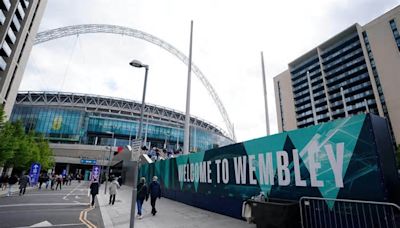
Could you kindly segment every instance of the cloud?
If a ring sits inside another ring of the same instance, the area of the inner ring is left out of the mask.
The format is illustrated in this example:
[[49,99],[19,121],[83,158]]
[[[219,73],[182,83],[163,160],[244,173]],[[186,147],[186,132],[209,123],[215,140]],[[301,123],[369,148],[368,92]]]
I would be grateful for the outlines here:
[[[398,4],[394,0],[376,1],[347,0],[265,1],[257,0],[249,2],[226,0],[205,0],[201,1],[187,0],[152,1],[144,0],[133,1],[125,0],[112,1],[104,0],[55,0],[49,1],[40,29],[41,31],[64,26],[78,24],[100,23],[127,26],[152,34],[168,42],[187,55],[189,48],[189,38],[190,20],[194,20],[193,60],[209,80],[223,102],[228,113],[235,126],[238,139],[245,140],[265,135],[264,105],[261,72],[260,51],[264,51],[266,68],[269,111],[272,132],[277,132],[274,92],[272,78],[286,69],[288,63],[322,42],[356,22],[366,23]],[[47,42],[34,47],[21,86],[22,90],[59,90],[119,97],[129,99],[141,100],[143,85],[144,69],[133,68],[127,64],[134,58],[150,65],[146,101],[155,104],[185,111],[187,67],[174,56],[158,47],[142,40],[120,35],[102,34],[87,34]],[[191,113],[226,129],[224,122],[214,102],[199,80],[192,73]]]

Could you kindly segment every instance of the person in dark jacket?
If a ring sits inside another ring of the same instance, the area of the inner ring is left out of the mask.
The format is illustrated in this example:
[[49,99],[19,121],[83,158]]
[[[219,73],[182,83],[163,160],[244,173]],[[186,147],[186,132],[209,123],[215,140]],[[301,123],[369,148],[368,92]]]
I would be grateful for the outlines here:
[[136,199],[137,204],[137,208],[138,212],[137,212],[139,220],[143,218],[142,213],[142,207],[144,200],[148,201],[148,188],[146,184],[146,180],[143,176],[140,180],[140,182],[137,186],[137,201]]
[[41,189],[41,187],[44,181],[45,181],[45,177],[43,173],[41,175],[40,173],[39,180],[39,188],[37,189]]
[[19,188],[20,190],[19,194],[20,196],[25,194],[26,191],[26,187],[29,185],[30,181],[28,176],[24,174],[23,174],[19,181],[19,186],[20,184]]
[[152,183],[149,186],[149,191],[151,198],[151,203],[152,209],[151,214],[152,212],[153,216],[157,213],[157,211],[155,207],[157,198],[161,198],[161,189],[160,185],[158,181],[158,177],[154,175]]
[[97,180],[98,179],[94,179],[92,183],[90,185],[90,193],[92,197],[91,206],[92,207],[94,208],[95,200],[97,193],[98,195],[99,189],[99,184]]

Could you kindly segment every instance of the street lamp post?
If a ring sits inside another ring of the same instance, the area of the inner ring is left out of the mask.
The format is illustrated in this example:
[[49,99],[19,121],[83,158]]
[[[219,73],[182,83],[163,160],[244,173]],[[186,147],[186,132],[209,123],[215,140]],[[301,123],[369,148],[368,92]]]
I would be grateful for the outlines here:
[[[105,175],[106,179],[104,191],[104,193],[105,195],[107,191],[107,187],[109,176],[110,167],[111,159],[112,149],[113,147],[110,143],[109,153],[110,151],[108,161],[107,170]],[[105,133],[112,134],[112,141],[114,138],[114,147],[115,145],[114,132],[107,132]],[[104,162],[104,159],[103,160]]]
[[[147,83],[147,78],[148,74],[149,66],[141,63],[141,62],[137,60],[132,60],[129,64],[134,67],[139,68],[145,68],[145,72],[144,85],[142,99],[140,118],[138,133],[136,136],[136,139],[141,141],[140,145],[142,145],[142,129],[144,113],[145,105],[145,99]],[[137,191],[138,168],[138,162],[136,159],[132,161],[134,170],[133,171],[133,186],[132,197],[130,219],[130,228],[134,228],[135,212],[136,199]],[[134,153],[133,149],[130,153]],[[132,158],[134,157],[132,154]]]

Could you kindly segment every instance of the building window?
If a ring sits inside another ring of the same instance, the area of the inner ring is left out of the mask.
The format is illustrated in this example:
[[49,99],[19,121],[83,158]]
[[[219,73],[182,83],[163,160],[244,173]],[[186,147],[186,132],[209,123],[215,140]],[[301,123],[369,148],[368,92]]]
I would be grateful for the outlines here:
[[391,27],[394,38],[399,51],[400,51],[400,35],[395,21],[393,20],[395,19],[393,19],[389,21],[390,27]]
[[2,59],[4,58],[0,56],[0,68],[3,72],[5,70],[7,65],[4,59]]
[[[377,88],[382,107],[384,114],[385,117],[389,120],[390,120],[388,110],[386,104],[384,95],[382,87],[380,81],[378,73],[374,59],[372,51],[370,47],[370,45],[367,33],[365,30],[362,34],[364,39],[365,46],[366,45],[369,58],[370,61],[373,74]],[[390,25],[392,29],[393,32],[395,28],[396,34],[398,34],[397,28],[395,23],[394,20],[390,20]],[[394,134],[392,126],[390,121],[388,121],[389,125],[389,128],[394,140]],[[377,109],[371,108],[370,107],[370,111],[373,113],[377,113],[378,111]],[[399,44],[400,38],[399,41],[396,41],[399,49]]]

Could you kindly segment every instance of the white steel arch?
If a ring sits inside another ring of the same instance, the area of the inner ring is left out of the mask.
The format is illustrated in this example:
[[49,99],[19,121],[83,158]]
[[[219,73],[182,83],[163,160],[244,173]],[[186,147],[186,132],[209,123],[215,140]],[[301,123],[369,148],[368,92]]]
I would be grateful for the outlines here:
[[[83,24],[81,25],[77,25],[62,27],[54,29],[44,31],[37,34],[34,41],[34,45],[49,41],[60,38],[69,36],[90,33],[106,33],[124,35],[133,37],[141,39],[156,45],[162,48],[175,56],[179,59],[186,65],[188,65],[188,57],[172,45],[161,39],[152,35],[139,30],[121,26],[104,24]],[[198,77],[209,93],[213,99],[217,106],[222,116],[228,131],[229,136],[236,142],[236,139],[233,125],[231,122],[224,106],[211,84],[197,66],[192,62],[192,72]]]

